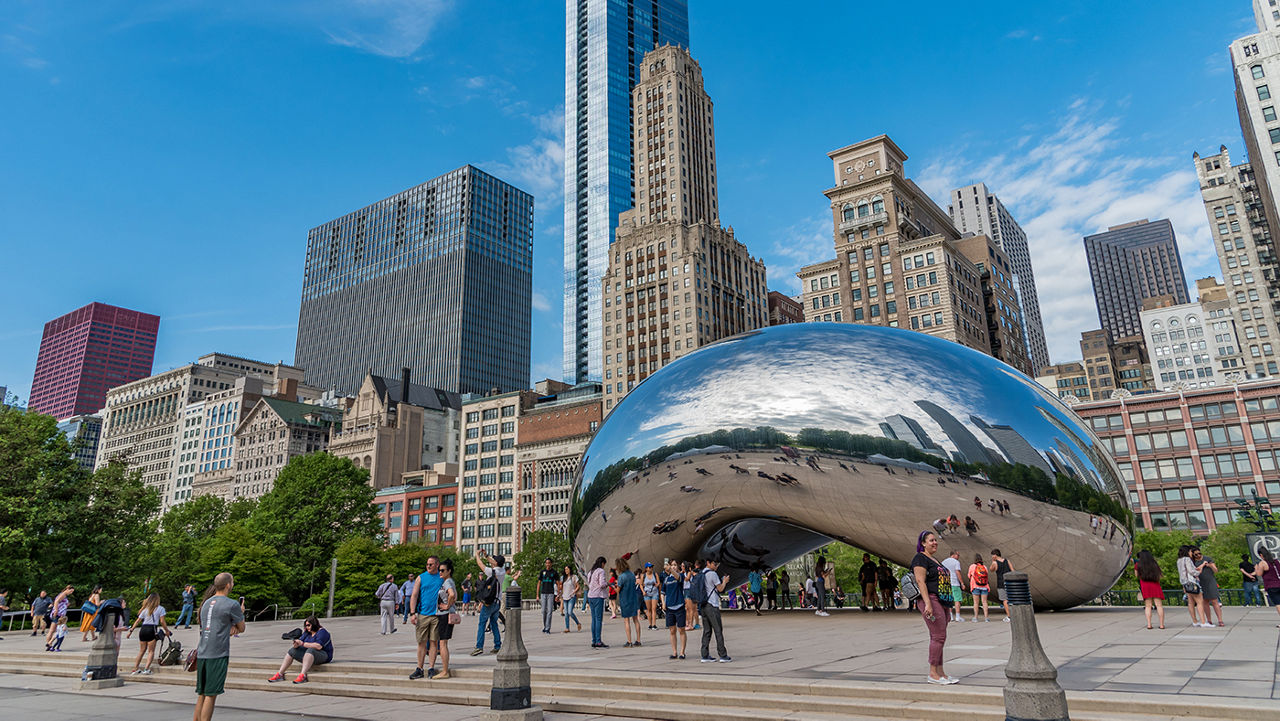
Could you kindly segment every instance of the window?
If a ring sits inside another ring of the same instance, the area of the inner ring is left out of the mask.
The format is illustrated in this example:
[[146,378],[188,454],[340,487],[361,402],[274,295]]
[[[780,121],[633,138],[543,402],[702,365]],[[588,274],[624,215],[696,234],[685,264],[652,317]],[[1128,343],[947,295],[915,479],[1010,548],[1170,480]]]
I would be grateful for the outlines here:
[[1251,66],[1251,70],[1253,79],[1262,79],[1265,74],[1262,66],[1260,64]]
[[1268,85],[1264,84],[1257,87],[1257,93],[1260,100],[1269,100],[1271,97]]
[[1277,115],[1274,106],[1267,106],[1263,108],[1264,121],[1269,122],[1273,122],[1277,119]]

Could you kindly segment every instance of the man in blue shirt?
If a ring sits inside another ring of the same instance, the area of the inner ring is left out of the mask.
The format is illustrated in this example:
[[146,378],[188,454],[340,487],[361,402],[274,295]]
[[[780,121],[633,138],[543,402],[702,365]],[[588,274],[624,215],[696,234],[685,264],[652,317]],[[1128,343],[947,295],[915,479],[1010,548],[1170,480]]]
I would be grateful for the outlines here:
[[759,569],[753,567],[748,574],[748,578],[749,582],[748,586],[752,599],[756,615],[762,615],[761,611],[762,599],[762,575]]
[[189,629],[194,607],[196,591],[193,585],[187,584],[182,591],[182,605],[180,614],[175,624],[175,627],[183,625],[185,619],[185,628]]
[[[411,621],[416,627],[417,653],[417,666],[409,678],[412,680],[424,677],[423,665],[430,641],[439,641],[438,619],[436,614],[438,594],[442,584],[438,571],[439,566],[438,557],[430,556],[427,561],[426,571],[415,580],[410,599],[412,610]],[[436,671],[433,667],[431,675]]]
[[[665,568],[662,586],[666,626],[669,631],[672,648],[671,660],[684,659],[687,640],[686,625],[687,621],[685,605],[684,580],[681,575],[678,561],[669,561]],[[677,646],[677,633],[680,641]]]

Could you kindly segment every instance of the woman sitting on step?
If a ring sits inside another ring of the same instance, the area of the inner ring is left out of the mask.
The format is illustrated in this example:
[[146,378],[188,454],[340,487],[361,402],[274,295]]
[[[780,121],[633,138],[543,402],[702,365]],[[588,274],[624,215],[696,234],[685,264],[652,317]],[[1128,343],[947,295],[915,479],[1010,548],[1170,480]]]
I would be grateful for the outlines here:
[[286,653],[279,671],[267,680],[272,683],[284,680],[286,672],[294,660],[302,661],[302,670],[293,681],[294,685],[308,682],[308,673],[313,667],[330,662],[333,658],[333,646],[329,632],[323,628],[315,615],[309,615],[303,623],[303,636],[292,641],[292,646]]

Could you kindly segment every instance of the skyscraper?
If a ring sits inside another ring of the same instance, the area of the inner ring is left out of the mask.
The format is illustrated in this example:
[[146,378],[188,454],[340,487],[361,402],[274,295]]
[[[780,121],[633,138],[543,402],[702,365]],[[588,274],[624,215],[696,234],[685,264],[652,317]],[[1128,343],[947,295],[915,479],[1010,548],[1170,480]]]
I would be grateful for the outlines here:
[[[1221,351],[1233,346],[1239,350],[1238,367],[1230,352],[1219,352],[1218,371],[1241,372],[1251,379],[1277,375],[1277,357],[1274,344],[1280,339],[1280,260],[1277,256],[1258,178],[1251,163],[1232,164],[1226,146],[1221,146],[1218,154],[1204,157],[1193,154],[1202,197],[1225,285],[1223,292],[1228,303],[1226,318],[1217,313],[1213,321],[1215,346]],[[1235,343],[1236,335],[1226,333],[1232,325],[1238,333],[1239,344]]]
[[1280,191],[1280,122],[1273,93],[1280,93],[1280,8],[1271,0],[1254,0],[1253,5],[1258,32],[1238,39],[1228,47],[1235,74],[1235,97],[1242,133],[1266,217],[1273,220],[1279,218],[1280,200],[1277,196]]
[[996,195],[989,191],[983,182],[952,190],[948,211],[956,227],[962,234],[971,233],[988,236],[1005,252],[1014,269],[1014,288],[1020,305],[1023,335],[1032,369],[1036,373],[1050,364],[1033,269],[1026,234]]
[[1171,294],[1175,303],[1182,304],[1190,301],[1183,269],[1172,224],[1167,220],[1148,221],[1145,219],[1112,227],[1105,232],[1084,237],[1084,242],[1101,326],[1115,339],[1142,335],[1140,315],[1144,299]]
[[313,385],[355,394],[367,373],[396,377],[405,366],[422,384],[452,392],[482,392],[519,389],[529,385],[533,198],[527,193],[469,165],[309,230],[295,360]]
[[607,414],[627,392],[659,368],[701,346],[738,333],[768,325],[766,269],[728,229],[719,226],[711,101],[704,91],[700,67],[684,48],[668,45],[646,54],[639,82],[634,89],[636,206],[622,214],[603,280],[603,327],[604,409]]
[[157,333],[160,320],[158,316],[95,302],[45,323],[28,406],[29,410],[64,419],[77,415],[94,414],[104,407],[108,389],[151,375]]
[[568,382],[602,379],[602,300],[600,284],[608,263],[608,252],[620,213],[633,207],[632,89],[640,76],[639,67],[645,53],[665,43],[689,47],[688,0],[566,0],[565,106],[564,335],[563,373]]

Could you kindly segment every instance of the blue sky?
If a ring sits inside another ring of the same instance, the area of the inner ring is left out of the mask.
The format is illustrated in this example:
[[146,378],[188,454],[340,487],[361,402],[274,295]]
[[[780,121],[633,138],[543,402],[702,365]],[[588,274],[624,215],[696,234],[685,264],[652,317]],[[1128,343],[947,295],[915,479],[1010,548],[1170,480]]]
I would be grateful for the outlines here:
[[[536,194],[533,378],[561,375],[563,4],[557,1],[339,0],[92,2],[10,0],[0,7],[0,332],[0,383],[26,399],[43,322],[95,300],[162,315],[155,371],[172,368],[214,350],[270,361],[292,361],[307,229],[468,162]],[[795,3],[777,15],[778,2],[691,0],[691,45],[715,105],[722,219],[769,266],[770,287],[794,294],[796,268],[833,256],[829,211],[821,191],[833,184],[828,151],[884,132],[911,156],[905,170],[944,207],[950,187],[983,180],[999,194],[1028,232],[1053,360],[1078,358],[1078,333],[1098,326],[1080,237],[1133,218],[1171,218],[1190,279],[1218,272],[1190,156],[1225,144],[1243,161],[1227,44],[1254,27],[1249,1],[1140,3],[1124,2],[935,4]]]

